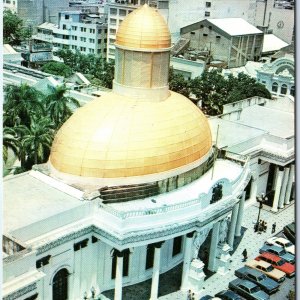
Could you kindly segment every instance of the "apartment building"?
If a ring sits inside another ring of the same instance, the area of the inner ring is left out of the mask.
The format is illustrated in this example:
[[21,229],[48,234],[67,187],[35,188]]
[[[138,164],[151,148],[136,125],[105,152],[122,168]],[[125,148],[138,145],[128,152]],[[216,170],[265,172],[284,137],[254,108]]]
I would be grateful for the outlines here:
[[78,50],[84,54],[94,54],[99,56],[106,57],[107,29],[107,25],[105,17],[98,14],[85,14],[79,11],[67,11],[59,13],[59,21],[58,25],[51,23],[44,23],[37,27],[37,34],[32,38],[36,41],[47,42],[53,44],[53,50],[66,49],[74,51]]

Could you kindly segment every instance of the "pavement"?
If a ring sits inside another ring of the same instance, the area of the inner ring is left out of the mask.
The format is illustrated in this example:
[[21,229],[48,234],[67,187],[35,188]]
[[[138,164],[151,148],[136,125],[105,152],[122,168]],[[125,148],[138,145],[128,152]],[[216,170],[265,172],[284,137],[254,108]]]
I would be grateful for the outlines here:
[[[228,283],[236,278],[234,271],[244,265],[242,252],[246,247],[248,254],[248,259],[254,259],[259,253],[259,249],[269,237],[280,234],[284,226],[295,220],[295,207],[293,202],[276,213],[272,212],[269,207],[265,206],[261,211],[260,218],[268,222],[268,229],[260,234],[254,232],[254,225],[256,222],[258,214],[258,205],[253,205],[245,208],[242,226],[242,237],[235,239],[234,249],[231,258],[231,262],[229,272],[225,275],[221,275],[216,273],[210,274],[206,273],[207,277],[205,279],[203,295],[214,295],[220,291],[228,288]],[[182,263],[178,266],[165,274],[160,275],[159,292],[159,300],[187,300],[187,293],[179,291],[181,280]],[[151,287],[151,279],[141,283],[123,288],[123,300],[144,300],[149,299]],[[277,300],[287,299],[286,297],[290,289],[295,290],[295,277],[288,278],[282,283],[279,291],[271,296],[270,299]],[[113,299],[113,290],[103,292],[104,299]],[[271,234],[272,225],[275,221],[277,225],[275,233]]]

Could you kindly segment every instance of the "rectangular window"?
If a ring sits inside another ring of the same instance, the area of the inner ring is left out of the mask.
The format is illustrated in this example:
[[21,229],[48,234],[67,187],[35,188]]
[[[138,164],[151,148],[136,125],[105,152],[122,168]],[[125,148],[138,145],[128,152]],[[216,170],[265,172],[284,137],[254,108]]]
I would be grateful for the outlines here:
[[182,236],[177,236],[179,237],[175,237],[173,243],[173,248],[172,255],[173,257],[180,253],[181,253],[182,247]]
[[67,29],[66,24],[63,24],[62,30],[63,28],[64,30]]
[[65,15],[65,18],[66,20],[69,19],[69,15]]
[[111,34],[115,35],[116,33],[116,29],[111,28],[110,30],[110,34]]
[[80,41],[85,42],[86,42],[86,38],[84,37],[80,37]]
[[89,38],[89,43],[95,43],[95,39]]
[[112,15],[116,15],[117,13],[117,9],[115,8],[110,8],[110,14]]
[[211,2],[206,2],[206,7],[209,8],[211,7]]
[[82,27],[81,28],[81,32],[86,32],[86,28]]
[[77,26],[72,26],[72,28],[71,26],[72,30],[76,31],[77,30]]
[[205,11],[207,12],[205,12],[205,17],[209,17],[210,16],[210,12]]
[[216,36],[217,39],[220,39],[222,37],[220,36]]
[[192,30],[191,35],[195,35],[195,32],[193,31]]
[[152,245],[148,245],[147,248],[146,259],[146,263],[145,268],[146,270],[152,268],[153,268],[154,257],[154,253],[155,249]]
[[98,34],[101,34],[102,33],[102,29],[98,29]]
[[94,53],[94,49],[89,48],[89,53]]
[[204,33],[203,36],[205,36],[205,37],[209,35]]
[[122,9],[119,10],[119,15],[122,16],[126,16],[126,10]]
[[86,51],[86,47],[80,47],[80,51]]
[[95,29],[90,29],[90,33],[95,33]]
[[101,39],[98,39],[98,44],[101,44]]

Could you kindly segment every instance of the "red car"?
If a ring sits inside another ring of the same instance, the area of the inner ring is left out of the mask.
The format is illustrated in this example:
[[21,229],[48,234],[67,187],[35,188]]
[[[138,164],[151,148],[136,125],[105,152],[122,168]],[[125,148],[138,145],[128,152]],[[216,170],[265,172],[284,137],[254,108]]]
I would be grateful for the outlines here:
[[291,277],[295,275],[295,266],[287,262],[278,256],[267,252],[264,252],[254,259],[258,261],[261,260],[265,261],[269,263],[275,268],[280,270],[286,273],[287,275],[287,276]]

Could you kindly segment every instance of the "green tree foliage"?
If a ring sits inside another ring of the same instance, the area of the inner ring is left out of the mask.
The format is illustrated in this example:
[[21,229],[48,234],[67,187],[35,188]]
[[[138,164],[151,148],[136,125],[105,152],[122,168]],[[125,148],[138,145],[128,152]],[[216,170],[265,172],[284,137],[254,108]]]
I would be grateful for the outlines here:
[[204,71],[201,76],[191,80],[190,84],[192,93],[194,93],[198,99],[202,100],[203,111],[207,114],[212,115],[217,115],[222,113],[222,105],[234,102],[254,96],[260,96],[266,98],[271,99],[271,94],[265,87],[265,86],[259,83],[253,78],[243,73],[238,74],[238,76],[229,75],[228,78],[222,77],[222,69],[214,69],[211,71]]
[[46,96],[38,92],[33,88],[25,84],[19,86],[7,85],[4,90],[4,112],[3,123],[4,127],[3,134],[3,160],[5,163],[8,159],[9,148],[20,161],[21,167],[15,170],[15,173],[18,173],[30,170],[33,164],[46,162],[50,153],[51,144],[55,133],[66,119],[72,114],[72,110],[79,106],[79,102],[71,97],[66,96],[67,89],[64,85],[53,89],[52,93]]
[[58,50],[55,54],[64,60],[64,64],[70,67],[73,72],[80,72],[84,74],[88,74],[91,81],[98,82],[98,84],[107,88],[112,88],[112,86],[114,75],[114,63],[110,62],[107,62],[104,58],[98,57],[92,54],[85,55],[77,51],[74,53],[69,50]]
[[65,85],[63,85],[53,89],[52,93],[47,96],[46,96],[45,100],[46,110],[48,113],[52,121],[56,124],[56,129],[60,128],[63,123],[72,115],[72,109],[76,108],[80,106],[78,101],[75,99],[71,97],[66,96],[67,89]]
[[63,64],[65,63],[57,62],[49,62],[42,66],[41,71],[51,74],[60,76],[67,77],[71,76],[73,74],[73,70],[67,65]]
[[8,43],[14,45],[19,45],[21,41],[31,36],[31,30],[28,29],[30,28],[26,28],[23,26],[23,22],[17,15],[17,14],[9,10],[4,10],[3,15],[3,37],[4,43]]
[[44,109],[43,105],[41,101],[41,94],[34,88],[25,83],[17,86],[10,84],[4,87],[4,92],[5,96],[3,110],[4,108],[4,126],[8,126],[21,125],[29,126],[31,122],[31,117],[36,114],[44,115]]
[[48,157],[50,153],[50,150],[54,135],[54,123],[47,116],[42,118],[33,118],[29,128],[25,133],[21,142],[23,147],[24,148],[29,159],[33,160],[34,164],[40,163],[45,161]]
[[181,74],[175,74],[173,69],[174,68],[170,67],[169,72],[169,89],[173,91],[181,94],[187,97],[189,97],[191,89],[190,91],[190,88],[189,81],[185,80],[183,75]]

